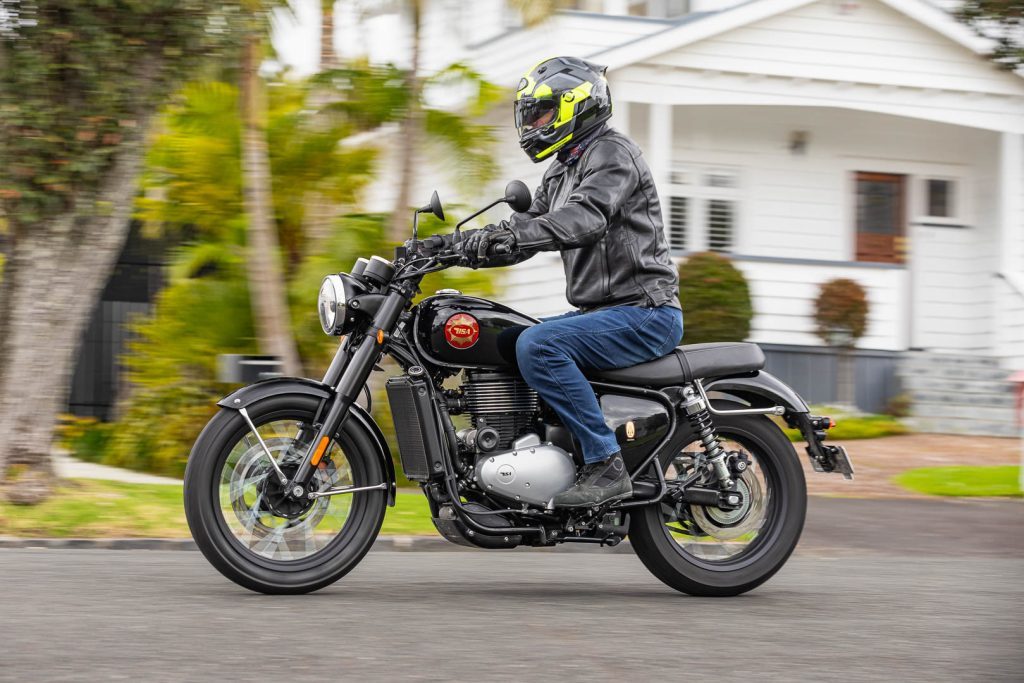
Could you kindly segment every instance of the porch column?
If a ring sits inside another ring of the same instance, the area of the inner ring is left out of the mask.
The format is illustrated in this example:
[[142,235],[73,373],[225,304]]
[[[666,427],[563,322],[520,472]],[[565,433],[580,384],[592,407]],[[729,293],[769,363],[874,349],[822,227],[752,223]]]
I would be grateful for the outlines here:
[[999,202],[1000,242],[1000,258],[999,269],[1001,273],[1019,272],[1024,271],[1024,253],[1021,253],[1024,246],[1024,207],[1022,207],[1022,194],[1024,186],[1024,134],[1003,131],[1000,142]]
[[630,125],[631,103],[627,101],[613,99],[613,115],[610,123],[612,127],[618,130],[627,136],[631,136]]
[[667,205],[669,193],[672,148],[673,146],[672,105],[660,103],[650,103],[648,128],[649,132],[649,140],[644,152],[649,164],[662,204]]

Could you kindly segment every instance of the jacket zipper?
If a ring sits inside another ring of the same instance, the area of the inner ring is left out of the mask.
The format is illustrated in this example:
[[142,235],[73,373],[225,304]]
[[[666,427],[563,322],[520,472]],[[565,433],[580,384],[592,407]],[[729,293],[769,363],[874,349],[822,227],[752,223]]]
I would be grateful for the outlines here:
[[606,299],[610,296],[610,273],[607,250],[607,241],[608,235],[601,239],[601,248],[602,262],[603,294]]

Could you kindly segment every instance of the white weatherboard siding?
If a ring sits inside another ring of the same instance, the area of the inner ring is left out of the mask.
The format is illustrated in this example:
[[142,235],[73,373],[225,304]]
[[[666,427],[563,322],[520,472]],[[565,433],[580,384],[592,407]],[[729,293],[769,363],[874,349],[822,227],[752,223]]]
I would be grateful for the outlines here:
[[647,60],[651,64],[698,70],[713,70],[827,80],[837,82],[882,84],[908,87],[1019,95],[1020,90],[1013,77],[986,65],[984,58],[954,44],[948,39],[875,0],[863,0],[845,11],[840,3],[825,1],[816,2],[744,27],[738,28]]
[[[744,261],[741,257],[734,262],[747,279],[750,287],[755,313],[751,326],[751,342],[819,346],[823,343],[816,334],[813,320],[814,302],[817,295],[817,284],[839,277],[855,280],[866,290],[870,304],[868,329],[858,344],[861,348],[896,350],[905,348],[903,331],[906,318],[906,286],[907,274],[904,269],[782,263]],[[683,300],[684,320],[687,306]]]

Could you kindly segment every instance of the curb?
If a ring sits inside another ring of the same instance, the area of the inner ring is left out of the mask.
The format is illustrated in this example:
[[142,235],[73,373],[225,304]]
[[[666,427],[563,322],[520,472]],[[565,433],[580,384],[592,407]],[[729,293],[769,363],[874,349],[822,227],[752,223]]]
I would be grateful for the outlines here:
[[[198,549],[193,539],[131,538],[97,539],[69,538],[34,538],[0,537],[0,549],[102,550],[147,550],[170,551],[194,551]],[[380,536],[370,550],[374,552],[478,552],[484,549],[456,545],[440,537],[420,536]],[[525,547],[520,549],[534,552],[617,553],[633,553],[629,543],[625,541],[615,547],[605,547],[588,543],[569,543],[549,548],[537,548]]]

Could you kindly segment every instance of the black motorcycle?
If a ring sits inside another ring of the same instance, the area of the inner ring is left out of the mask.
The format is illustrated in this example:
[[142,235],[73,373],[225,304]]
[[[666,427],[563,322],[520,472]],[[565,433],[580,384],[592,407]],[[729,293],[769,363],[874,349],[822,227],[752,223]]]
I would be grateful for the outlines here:
[[[516,180],[506,188],[506,196],[464,220],[453,234],[417,239],[416,222],[422,212],[445,219],[437,194],[413,216],[413,238],[397,249],[394,261],[359,258],[351,272],[326,276],[319,293],[318,312],[325,333],[341,337],[341,344],[322,381],[280,377],[258,382],[227,396],[192,448],[185,477],[185,510],[193,537],[207,559],[228,578],[249,589],[269,593],[305,593],[327,586],[353,569],[371,547],[396,496],[396,476],[388,444],[366,408],[356,402],[381,358],[389,355],[404,372],[386,383],[404,474],[423,488],[436,529],[452,543],[489,549],[581,543],[615,546],[628,535],[636,554],[655,576],[678,591],[701,596],[730,596],[754,589],[780,569],[798,543],[806,513],[806,485],[796,452],[771,415],[801,430],[813,468],[852,477],[852,467],[843,447],[823,444],[831,419],[811,415],[805,402],[788,386],[763,370],[764,354],[755,343],[684,344],[663,358],[631,367],[588,373],[608,424],[613,429],[632,478],[633,497],[583,509],[552,508],[551,498],[571,485],[582,459],[571,434],[516,371],[515,342],[518,333],[539,321],[497,303],[446,289],[413,305],[424,275],[467,262],[455,247],[462,224],[503,201],[519,212],[530,206],[530,191]],[[443,381],[461,374],[459,388],[445,388]]]

